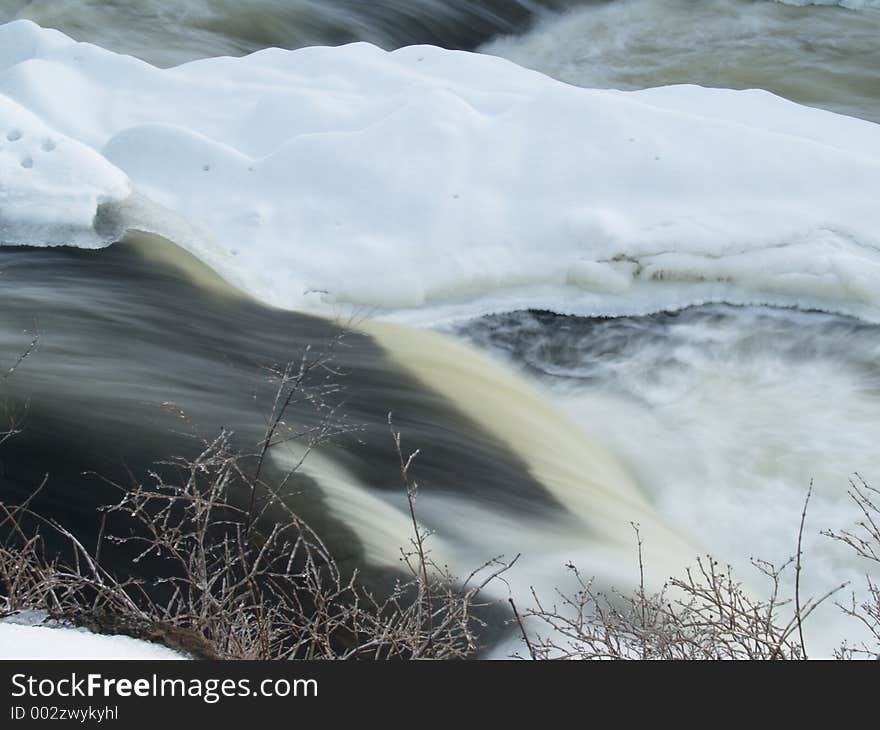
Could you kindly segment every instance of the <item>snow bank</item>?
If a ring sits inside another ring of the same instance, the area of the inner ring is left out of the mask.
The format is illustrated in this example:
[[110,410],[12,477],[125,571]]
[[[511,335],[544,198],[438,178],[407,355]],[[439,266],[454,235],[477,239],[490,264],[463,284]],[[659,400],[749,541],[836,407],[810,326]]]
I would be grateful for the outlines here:
[[53,628],[23,625],[2,622],[0,626],[0,660],[21,659],[158,659],[184,659],[182,655],[159,645],[141,641],[124,636],[109,636],[90,633],[84,630],[69,628]]
[[[57,135],[71,155],[56,173],[26,178],[22,158],[3,140],[2,241],[39,212],[59,226],[80,227],[102,199],[125,223],[173,237],[235,284],[275,305],[322,311],[348,306],[380,316],[432,319],[531,306],[582,314],[638,313],[711,300],[778,303],[833,309],[880,321],[880,126],[794,104],[764,92],[671,87],[629,93],[574,88],[494,57],[416,46],[389,53],[367,44],[286,51],[271,48],[241,59],[208,58],[164,71],[20,20],[0,27],[0,108],[29,141]],[[29,242],[57,243],[58,236],[34,234]],[[126,201],[123,172],[136,194]]]
[[79,245],[98,244],[100,240],[94,229],[94,221],[100,203],[125,198],[130,192],[126,176],[94,150],[59,133],[47,125],[38,117],[8,97],[0,95],[0,244],[39,242],[49,244],[73,243]]

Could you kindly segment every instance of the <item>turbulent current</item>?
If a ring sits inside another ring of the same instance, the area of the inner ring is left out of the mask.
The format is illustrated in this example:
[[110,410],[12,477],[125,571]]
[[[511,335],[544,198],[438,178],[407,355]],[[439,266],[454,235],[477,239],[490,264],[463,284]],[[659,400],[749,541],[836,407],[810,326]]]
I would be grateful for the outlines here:
[[[593,440],[621,458],[661,511],[714,553],[734,562],[743,576],[749,576],[748,558],[755,557],[780,561],[792,553],[807,487],[814,486],[804,545],[811,565],[804,575],[808,591],[816,595],[845,580],[859,585],[862,567],[851,560],[846,550],[819,533],[853,521],[854,515],[844,496],[848,474],[856,472],[868,482],[880,481],[880,460],[874,447],[880,435],[880,328],[851,319],[821,313],[746,307],[708,306],[638,318],[590,319],[524,312],[490,317],[459,326],[458,333],[497,354],[544,384]],[[848,624],[833,610],[822,616],[828,636],[846,634]]]
[[[100,529],[94,508],[113,496],[89,472],[122,481],[170,455],[190,455],[200,438],[230,426],[239,445],[258,443],[271,399],[263,369],[342,337],[338,363],[345,387],[334,402],[358,428],[306,457],[289,500],[322,533],[345,564],[363,568],[372,586],[392,585],[410,528],[387,413],[419,456],[420,517],[432,531],[437,556],[461,573],[496,555],[523,553],[509,587],[519,599],[564,584],[567,560],[609,586],[628,588],[639,576],[630,520],[641,523],[652,586],[708,551],[734,566],[752,591],[763,591],[748,558],[782,562],[793,553],[806,492],[814,485],[805,533],[804,593],[816,595],[845,580],[860,586],[865,566],[819,531],[847,529],[858,516],[846,493],[853,474],[880,485],[880,215],[880,1],[774,2],[767,0],[403,0],[103,1],[0,0],[0,331],[0,364],[5,372],[39,331],[39,346],[0,386],[3,406],[28,415],[21,434],[1,445],[0,501],[22,499],[50,472],[35,508],[76,525],[88,546]],[[857,630],[830,604],[809,627],[811,645],[824,655]],[[273,457],[270,469],[279,478],[302,457],[296,450]],[[497,624],[490,638],[498,655],[515,647]],[[124,570],[130,555],[110,556]]]
[[0,0],[0,21],[27,18],[113,50],[130,53],[160,65],[171,65],[196,58],[224,55],[238,55],[272,46],[288,48],[365,40],[389,48],[419,43],[429,43],[452,48],[470,48],[500,33],[525,29],[534,15],[547,10],[567,6],[566,0],[385,0],[376,3],[359,0],[169,0],[125,0],[110,2],[103,0]]
[[271,46],[290,48],[365,40],[387,48],[427,43],[500,55],[576,85],[607,88],[634,89],[677,83],[690,83],[728,88],[764,88],[803,103],[880,121],[880,45],[880,4],[871,0],[589,0],[383,0],[377,3],[354,0],[123,0],[115,2],[104,0],[0,0],[0,22],[24,17],[90,42],[166,66],[202,57],[243,54]]
[[880,122],[880,4],[869,2],[771,2],[760,0],[618,0],[583,4],[568,12],[543,19],[529,33],[492,40],[480,50],[497,54],[574,84],[593,87],[631,89],[685,83],[731,88],[763,88],[799,102]]

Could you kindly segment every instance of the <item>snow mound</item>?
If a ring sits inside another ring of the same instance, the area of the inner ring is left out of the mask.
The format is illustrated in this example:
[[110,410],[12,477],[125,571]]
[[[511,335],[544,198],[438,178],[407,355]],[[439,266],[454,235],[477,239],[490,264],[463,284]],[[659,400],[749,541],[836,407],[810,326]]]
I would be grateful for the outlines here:
[[59,133],[21,105],[0,93],[0,244],[38,242],[46,244],[70,243],[82,246],[95,245],[101,242],[93,228],[99,204],[126,198],[130,191],[126,176],[93,149]]
[[162,646],[123,636],[109,636],[91,633],[81,629],[32,626],[1,622],[0,627],[0,660],[20,659],[99,659],[152,660],[185,659],[182,655]]
[[[34,227],[27,242],[18,232],[30,222],[80,230],[102,200],[124,224],[170,236],[243,289],[274,305],[325,312],[347,307],[400,319],[433,320],[530,306],[577,314],[632,314],[714,300],[773,303],[830,309],[880,321],[880,205],[880,125],[800,106],[763,91],[727,91],[680,85],[633,93],[575,88],[494,57],[418,46],[388,53],[368,44],[287,51],[268,49],[246,57],[205,59],[164,71],[19,20],[0,27],[0,108],[36,142],[51,133],[72,157],[30,179],[45,163],[35,150],[33,169],[21,168],[22,156],[3,141],[3,185],[11,179],[12,205],[4,202],[0,241],[58,244],[59,235]],[[126,175],[136,195],[123,203]]]

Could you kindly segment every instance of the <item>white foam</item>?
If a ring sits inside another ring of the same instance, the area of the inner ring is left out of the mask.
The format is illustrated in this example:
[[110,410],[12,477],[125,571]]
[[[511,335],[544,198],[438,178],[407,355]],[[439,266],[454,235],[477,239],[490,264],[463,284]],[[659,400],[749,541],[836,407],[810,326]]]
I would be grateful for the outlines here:
[[736,89],[763,88],[801,103],[880,122],[880,48],[876,42],[880,29],[880,4],[858,3],[859,13],[837,7],[791,7],[789,3],[741,0],[615,0],[611,2],[576,3],[566,11],[544,15],[528,32],[492,39],[480,50],[501,56],[569,83],[592,88],[641,89],[679,83]]
[[457,547],[461,556],[456,565],[475,565],[491,554],[523,555],[518,577],[508,577],[519,596],[525,596],[538,580],[556,579],[566,550],[577,555],[580,568],[611,585],[626,585],[632,577],[633,559],[632,521],[639,523],[641,534],[657,548],[645,581],[658,589],[668,577],[692,562],[700,551],[688,537],[659,519],[637,484],[609,451],[596,447],[577,424],[547,398],[547,394],[484,355],[433,331],[416,331],[391,324],[365,321],[357,325],[384,348],[397,364],[438,394],[521,458],[530,472],[566,510],[566,518],[548,518],[528,511],[514,517],[497,506],[491,510],[481,509],[470,500],[427,494],[428,512],[438,523],[445,542],[439,544],[439,555],[449,555]]
[[[880,437],[880,373],[876,367],[880,346],[880,329],[837,316],[762,308],[712,307],[651,319],[564,322],[522,313],[469,324],[461,331],[547,386],[554,401],[572,416],[593,445],[615,455],[638,483],[659,513],[717,558],[733,565],[738,579],[746,580],[757,596],[767,596],[767,584],[749,564],[752,556],[780,565],[796,552],[799,519],[808,488],[813,487],[803,536],[804,570],[799,577],[802,599],[819,596],[848,580],[848,588],[834,598],[846,604],[852,590],[860,600],[868,600],[864,577],[873,568],[847,548],[819,532],[849,529],[863,517],[847,493],[853,471],[873,485],[880,483],[880,459],[874,446]],[[831,656],[842,639],[870,641],[866,631],[830,601],[805,624],[811,655]],[[786,601],[794,595],[795,570],[788,570],[779,585]],[[671,543],[645,534],[647,562],[654,562],[654,545]],[[627,566],[620,555],[608,565]],[[593,570],[587,558],[578,558],[578,564]],[[578,541],[570,539],[572,553]]]
[[803,7],[810,6],[837,6],[851,10],[859,10],[867,8],[871,8],[880,7],[878,0],[773,0],[776,2],[787,5]]
[[[401,557],[412,550],[414,531],[411,517],[391,501],[384,499],[361,482],[354,474],[332,458],[318,451],[297,454],[292,445],[288,452],[274,458],[282,468],[295,470],[314,479],[325,499],[332,514],[339,518],[355,532],[366,561],[372,565],[395,569],[401,568]],[[432,551],[439,564],[451,551],[442,538],[432,535]]]
[[[433,318],[531,306],[583,314],[638,312],[708,300],[758,301],[826,308],[880,320],[880,289],[872,285],[880,271],[880,126],[796,105],[764,92],[671,87],[631,93],[577,89],[493,57],[415,46],[388,53],[368,44],[286,51],[271,48],[241,59],[211,58],[164,71],[20,20],[0,27],[0,91],[47,127],[92,148],[128,177],[134,190],[153,203],[123,208],[130,225],[171,235],[235,284],[275,305],[324,312],[345,306],[403,319]],[[81,226],[85,207],[69,213],[35,187],[21,210],[40,207]],[[123,199],[119,174],[100,167],[103,197]]]

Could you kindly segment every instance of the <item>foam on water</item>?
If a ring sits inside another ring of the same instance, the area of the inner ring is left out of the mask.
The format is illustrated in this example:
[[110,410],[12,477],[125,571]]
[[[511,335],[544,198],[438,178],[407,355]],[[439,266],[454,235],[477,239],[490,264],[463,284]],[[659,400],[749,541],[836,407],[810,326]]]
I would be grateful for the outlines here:
[[[628,528],[631,521],[639,522],[658,545],[657,564],[650,569],[651,583],[657,585],[696,555],[688,539],[656,519],[640,488],[610,454],[582,437],[582,430],[547,399],[544,393],[473,350],[436,333],[421,331],[386,323],[364,322],[360,326],[385,348],[390,358],[433,391],[439,393],[488,433],[494,434],[525,461],[532,476],[540,483],[576,518],[569,528],[557,528],[568,535],[562,539],[569,551],[581,555],[593,573],[610,583],[626,579],[632,556],[632,537]],[[484,551],[494,544],[505,546],[512,536],[491,529],[492,519],[482,529],[475,527],[481,520],[479,511],[467,522],[475,528],[470,534],[482,533],[480,546]],[[515,535],[531,534],[531,541],[524,537],[534,549],[547,534],[533,525],[520,524]],[[547,549],[541,549],[526,559],[547,559]],[[450,519],[450,513],[438,511],[445,526],[456,521]]]
[[[795,552],[799,517],[809,485],[814,488],[805,531],[804,595],[817,596],[847,580],[861,593],[869,566],[819,531],[849,529],[860,516],[846,494],[854,471],[873,484],[880,483],[880,463],[875,446],[880,436],[880,327],[817,312],[725,307],[694,308],[678,314],[629,319],[592,320],[523,313],[493,317],[463,326],[457,331],[539,379],[596,443],[622,459],[663,515],[698,538],[714,555],[733,563],[739,576],[761,586],[747,560],[755,556],[780,564]],[[828,655],[842,638],[857,636],[859,627],[830,604],[812,620],[809,634],[814,651]],[[792,596],[793,571],[784,584],[785,596]]]
[[0,23],[16,19],[28,19],[63,31],[80,40],[92,42],[115,51],[131,54],[165,67],[202,57],[243,54],[268,47],[294,48],[311,45],[331,45],[364,40],[389,48],[420,43],[429,43],[452,48],[470,48],[501,32],[513,32],[526,26],[533,15],[571,4],[566,0],[352,0],[63,0],[0,0]]
[[870,0],[777,3],[746,0],[617,0],[610,2],[582,4],[568,12],[548,17],[527,33],[496,39],[481,47],[484,52],[497,54],[571,83],[589,87],[635,89],[680,83],[731,88],[764,88],[796,101],[880,122],[880,45],[875,41],[880,33],[880,3]]
[[851,10],[859,10],[869,8],[874,8],[880,6],[879,0],[772,0],[775,2],[786,5],[802,7],[811,6],[836,6]]

